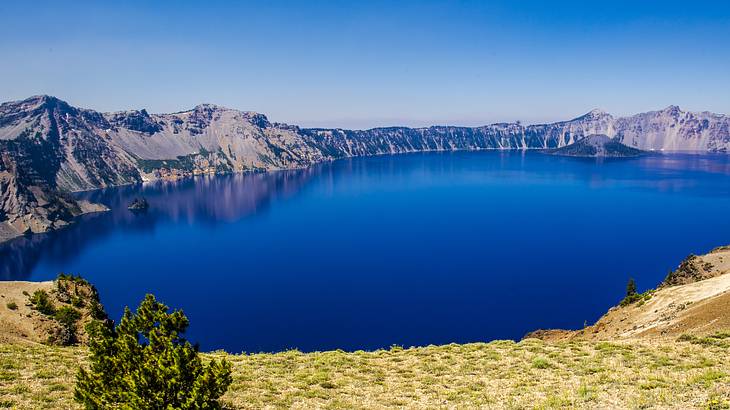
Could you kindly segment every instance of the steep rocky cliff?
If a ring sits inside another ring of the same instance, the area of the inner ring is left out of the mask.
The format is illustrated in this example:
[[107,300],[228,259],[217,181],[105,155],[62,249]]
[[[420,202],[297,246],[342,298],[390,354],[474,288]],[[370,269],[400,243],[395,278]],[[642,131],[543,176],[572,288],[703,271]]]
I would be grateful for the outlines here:
[[646,150],[727,152],[730,148],[730,116],[705,112],[696,113],[683,111],[677,106],[670,106],[663,110],[643,113],[628,117],[615,119],[614,124],[615,132],[607,135],[618,137],[621,142],[629,146]]
[[41,232],[67,224],[73,216],[100,208],[79,203],[63,193],[139,182],[147,180],[202,174],[300,168],[319,162],[345,157],[437,150],[486,149],[553,149],[572,144],[589,135],[604,134],[631,147],[654,150],[685,150],[726,152],[730,146],[730,118],[725,115],[683,112],[677,107],[619,119],[597,109],[570,121],[526,126],[516,123],[501,123],[478,127],[435,126],[424,128],[391,127],[366,130],[306,129],[284,124],[270,123],[264,115],[205,104],[188,111],[169,114],[149,114],[146,110],[103,113],[74,107],[54,97],[35,96],[22,101],[8,102],[0,105],[0,239],[29,231]]

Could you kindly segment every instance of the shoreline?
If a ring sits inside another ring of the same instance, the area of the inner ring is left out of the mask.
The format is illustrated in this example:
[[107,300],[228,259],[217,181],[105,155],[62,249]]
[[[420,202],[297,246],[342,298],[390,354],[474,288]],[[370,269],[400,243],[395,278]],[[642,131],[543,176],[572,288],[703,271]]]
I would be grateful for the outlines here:
[[[172,178],[162,177],[149,179],[145,177],[150,173],[141,174],[142,180],[138,182],[120,184],[84,190],[69,191],[69,194],[75,194],[93,192],[101,190],[118,188],[128,186],[142,185],[163,182],[173,182],[204,177],[213,177],[227,175],[238,175],[303,170],[319,165],[343,160],[359,158],[371,158],[432,153],[481,152],[519,152],[524,153],[533,152],[558,158],[566,158],[584,160],[638,159],[643,157],[661,155],[708,155],[727,156],[728,153],[708,151],[647,151],[643,155],[628,157],[599,157],[564,155],[556,155],[548,152],[554,148],[532,148],[528,147],[518,148],[477,148],[465,149],[461,148],[449,149],[436,149],[381,153],[363,155],[345,156],[324,161],[315,162],[305,166],[286,168],[260,169],[250,169],[235,171],[195,174],[191,172]],[[44,234],[61,230],[67,226],[76,222],[79,217],[91,213],[109,211],[105,210],[97,210],[85,211],[65,222],[64,226],[54,228],[41,232],[32,232],[18,233],[5,221],[0,221],[0,247],[13,240],[26,236],[31,237],[38,234]],[[106,205],[101,204],[89,204],[93,206]]]
[[79,222],[78,219],[83,216],[98,213],[110,212],[110,209],[103,204],[87,203],[88,204],[83,206],[89,206],[91,207],[67,221],[64,220],[65,224],[62,226],[54,228],[41,232],[33,232],[31,231],[20,233],[15,230],[5,221],[0,222],[0,246],[3,246],[12,241],[21,238],[26,237],[30,238],[36,235],[42,235],[61,231],[70,226]]

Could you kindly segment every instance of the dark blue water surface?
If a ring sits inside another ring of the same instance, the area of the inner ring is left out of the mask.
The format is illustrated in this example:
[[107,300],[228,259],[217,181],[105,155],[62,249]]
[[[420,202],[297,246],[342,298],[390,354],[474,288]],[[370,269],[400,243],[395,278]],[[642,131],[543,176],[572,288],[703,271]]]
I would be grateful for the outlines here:
[[[188,336],[205,350],[254,351],[346,349],[372,349],[397,344],[406,346],[516,338],[535,328],[575,328],[594,321],[622,297],[628,277],[635,277],[641,290],[654,286],[689,253],[702,253],[730,241],[730,158],[722,155],[656,155],[639,159],[599,161],[564,158],[521,152],[458,152],[386,156],[337,161],[304,170],[214,177],[86,192],[83,197],[109,205],[111,212],[86,216],[70,228],[51,234],[21,238],[0,248],[0,278],[8,280],[48,280],[62,271],[84,275],[99,288],[103,302],[113,318],[119,317],[125,305],[135,306],[148,291],[172,307],[182,308],[192,321]],[[151,204],[147,213],[134,214],[125,208],[132,198],[143,194]]]

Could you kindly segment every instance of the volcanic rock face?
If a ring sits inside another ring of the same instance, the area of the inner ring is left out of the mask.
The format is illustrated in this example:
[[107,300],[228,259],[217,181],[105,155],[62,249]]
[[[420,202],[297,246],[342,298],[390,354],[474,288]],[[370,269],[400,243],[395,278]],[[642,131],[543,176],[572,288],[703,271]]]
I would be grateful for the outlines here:
[[36,96],[22,101],[8,102],[0,105],[0,188],[0,241],[9,232],[42,232],[68,223],[72,217],[91,208],[59,193],[85,190],[157,179],[203,174],[300,168],[319,162],[345,157],[436,150],[479,149],[553,149],[572,144],[592,134],[604,134],[631,147],[658,150],[690,150],[726,152],[730,146],[730,120],[724,115],[682,112],[678,107],[621,118],[596,110],[573,120],[549,124],[523,126],[518,123],[503,123],[477,127],[436,126],[424,128],[391,127],[366,130],[308,129],[269,122],[264,115],[205,104],[188,111],[169,114],[149,114],[146,110],[103,113],[74,107],[54,97]]
[[51,187],[69,191],[85,190],[136,182],[140,179],[135,160],[129,153],[119,149],[109,141],[103,130],[111,126],[101,113],[75,108],[53,97],[41,96],[19,102],[0,104],[0,141],[2,152],[12,156],[17,166],[17,172],[37,181],[41,181]]
[[706,112],[693,113],[682,111],[678,106],[670,106],[663,110],[644,113],[624,118],[618,118],[615,122],[616,133],[609,136],[617,136],[621,142],[629,146],[645,150],[727,152],[730,147],[730,117],[723,115]]
[[[39,233],[65,226],[75,217],[84,213],[107,210],[103,205],[93,204],[83,201],[78,201],[53,189],[41,180],[30,178],[25,174],[15,174],[16,168],[0,169],[0,242],[18,235],[30,232]],[[8,157],[4,152],[0,167],[8,163]]]

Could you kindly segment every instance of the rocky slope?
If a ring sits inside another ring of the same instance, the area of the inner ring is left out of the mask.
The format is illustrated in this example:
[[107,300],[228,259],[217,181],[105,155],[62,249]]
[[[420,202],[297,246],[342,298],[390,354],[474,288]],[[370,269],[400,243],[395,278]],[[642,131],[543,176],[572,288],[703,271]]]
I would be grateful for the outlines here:
[[691,255],[679,264],[677,269],[669,274],[656,290],[651,290],[641,295],[632,303],[622,304],[612,308],[593,325],[577,331],[559,330],[542,330],[531,333],[526,336],[549,340],[611,340],[641,338],[674,338],[682,336],[689,339],[707,336],[730,329],[730,267],[730,246],[716,248],[707,254],[699,256]]
[[264,115],[205,104],[188,111],[169,114],[150,114],[144,110],[104,113],[74,107],[54,97],[36,96],[22,101],[7,102],[0,106],[0,241],[27,232],[42,232],[68,224],[75,215],[99,209],[75,201],[62,193],[133,183],[149,180],[203,174],[299,168],[342,157],[399,153],[433,150],[490,149],[552,149],[572,144],[589,135],[604,134],[632,147],[653,150],[690,150],[726,152],[730,146],[730,117],[715,114],[683,112],[676,107],[619,119],[597,109],[570,121],[527,126],[517,123],[503,123],[477,127],[436,126],[424,128],[389,127],[366,130],[308,129],[269,122]]
[[[26,342],[56,345],[82,344],[87,342],[88,336],[85,326],[93,320],[106,320],[106,314],[100,302],[98,293],[94,286],[81,278],[67,275],[60,275],[55,281],[38,282],[0,281],[0,343],[21,343]],[[40,299],[45,299],[41,304]]]
[[730,117],[726,115],[703,112],[696,113],[683,111],[677,106],[670,106],[663,110],[644,113],[628,117],[615,119],[613,125],[615,132],[606,134],[613,137],[617,137],[619,141],[629,146],[645,150],[729,152],[730,148]]
[[47,182],[42,174],[43,168],[49,162],[42,158],[36,160],[36,152],[20,143],[0,141],[0,201],[0,241],[27,232],[43,232],[65,226],[74,217],[84,213],[102,211],[106,209],[104,206],[76,200],[62,193],[51,183]]
[[549,154],[553,155],[579,157],[600,158],[617,158],[636,157],[642,155],[645,151],[627,146],[616,139],[600,134],[586,136],[586,137],[578,141],[566,146],[548,151]]

